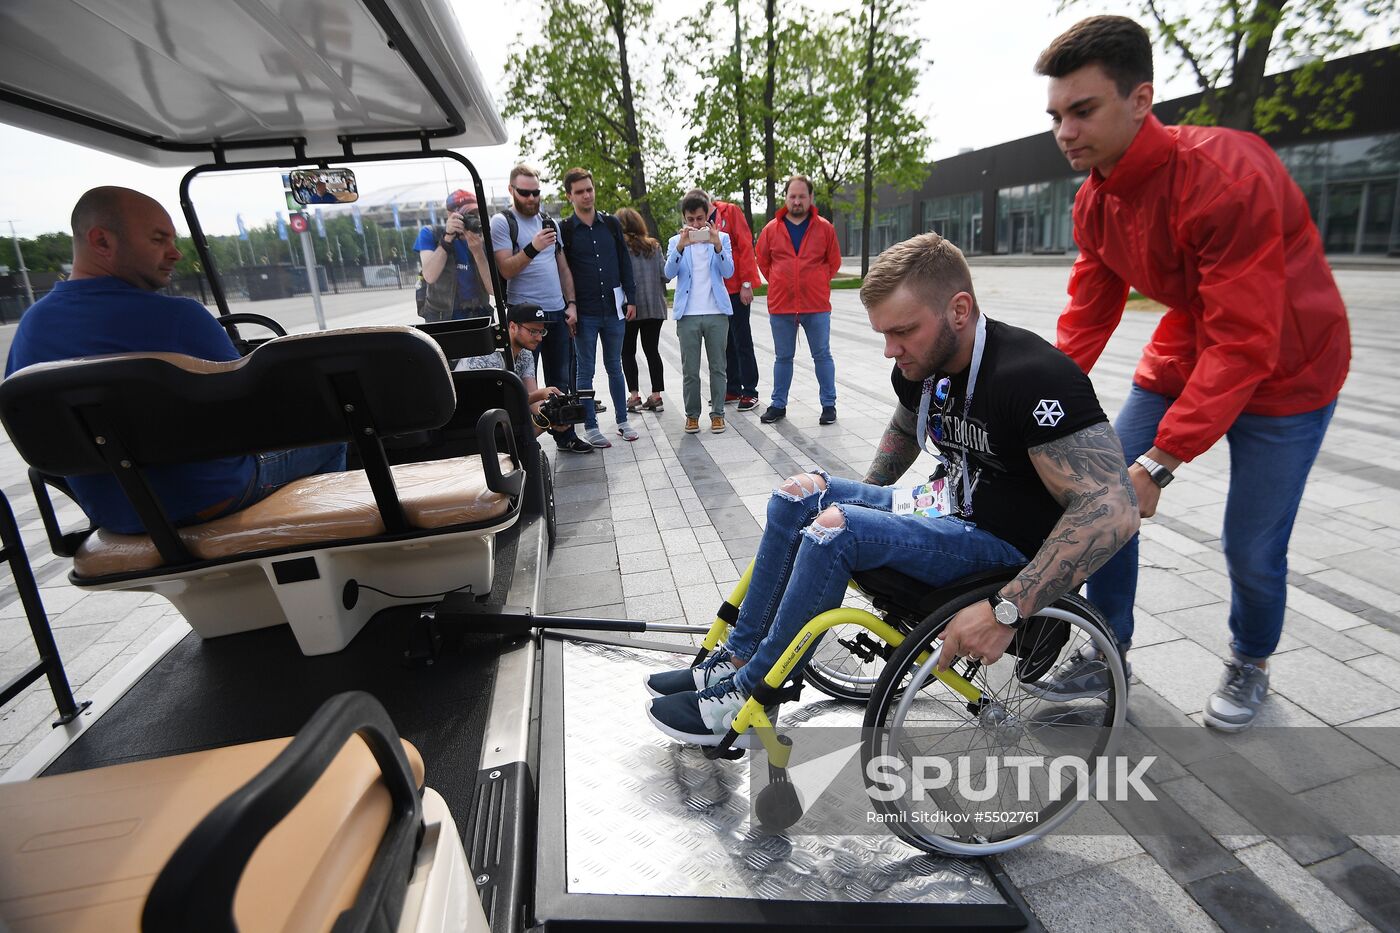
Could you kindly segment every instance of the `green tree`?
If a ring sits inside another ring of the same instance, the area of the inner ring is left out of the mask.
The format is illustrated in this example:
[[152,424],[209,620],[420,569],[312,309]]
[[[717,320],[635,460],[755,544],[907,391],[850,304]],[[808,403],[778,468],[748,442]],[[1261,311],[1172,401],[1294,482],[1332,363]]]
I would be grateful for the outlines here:
[[865,0],[864,9],[858,14],[848,14],[853,31],[858,22],[865,36],[864,66],[859,87],[863,111],[862,140],[863,186],[860,202],[863,217],[861,253],[862,276],[868,272],[874,193],[877,183],[906,189],[917,185],[926,172],[925,157],[929,142],[924,120],[912,109],[923,42],[912,35],[911,4],[906,0]]
[[[51,232],[32,238],[19,237],[20,248],[27,271],[52,273],[61,272],[63,264],[71,264],[73,255],[71,234],[63,232]],[[5,235],[0,241],[0,265],[10,266],[12,274],[17,275],[19,266],[12,237]]]
[[600,205],[609,209],[624,205],[635,206],[653,232],[657,232],[655,188],[675,189],[676,181],[662,137],[649,115],[649,105],[666,83],[664,72],[657,76],[655,68],[636,68],[638,44],[655,33],[653,4],[647,0],[545,0],[546,22],[536,41],[515,45],[506,64],[507,87],[504,114],[523,120],[522,148],[539,152],[549,174],[560,179],[570,166],[581,165],[592,171]]
[[[1324,74],[1326,60],[1359,48],[1371,31],[1394,29],[1397,12],[1392,0],[1135,0],[1139,19],[1155,33],[1157,48],[1173,57],[1177,73],[1189,73],[1203,95],[1202,103],[1184,116],[1181,122],[1211,124],[1266,133],[1299,121],[1305,131],[1346,129],[1353,119],[1350,102],[1363,86],[1364,75],[1349,69]],[[1284,81],[1268,82],[1265,73],[1297,67]],[[1067,0],[1061,8],[1073,5],[1078,0]]]

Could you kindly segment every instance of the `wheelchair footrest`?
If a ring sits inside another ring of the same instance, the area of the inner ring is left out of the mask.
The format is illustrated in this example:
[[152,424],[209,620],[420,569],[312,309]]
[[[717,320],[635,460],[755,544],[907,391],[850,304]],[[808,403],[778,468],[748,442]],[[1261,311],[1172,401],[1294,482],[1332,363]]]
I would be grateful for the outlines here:
[[787,683],[780,687],[774,688],[769,686],[764,682],[760,681],[755,687],[752,696],[766,708],[778,705],[785,702],[796,701],[800,699],[803,685],[801,681]]

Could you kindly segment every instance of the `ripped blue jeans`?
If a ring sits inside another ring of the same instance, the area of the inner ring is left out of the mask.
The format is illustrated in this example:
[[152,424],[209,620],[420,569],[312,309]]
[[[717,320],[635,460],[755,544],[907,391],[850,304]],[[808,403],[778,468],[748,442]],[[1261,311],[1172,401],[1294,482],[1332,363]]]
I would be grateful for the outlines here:
[[[775,489],[768,503],[767,521],[755,560],[748,591],[727,641],[728,650],[749,662],[735,674],[735,683],[747,695],[779,659],[803,625],[819,613],[841,605],[848,580],[855,571],[886,566],[936,587],[984,570],[1023,565],[1028,559],[1010,544],[964,520],[952,517],[932,518],[891,514],[892,490],[823,474],[828,488],[820,491],[809,477],[798,495]],[[827,528],[812,523],[825,508],[835,505],[842,511],[844,527]]]

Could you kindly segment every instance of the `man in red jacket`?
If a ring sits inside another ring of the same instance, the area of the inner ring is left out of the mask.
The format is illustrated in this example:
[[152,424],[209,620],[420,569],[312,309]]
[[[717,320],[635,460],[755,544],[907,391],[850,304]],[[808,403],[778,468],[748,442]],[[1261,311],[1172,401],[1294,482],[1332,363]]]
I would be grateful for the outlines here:
[[725,280],[725,286],[730,298],[732,313],[730,318],[727,342],[727,382],[725,402],[738,402],[738,411],[750,411],[757,407],[758,368],[751,333],[750,309],[759,275],[754,252],[754,240],[749,222],[742,208],[736,204],[711,199],[710,226],[729,235],[733,251],[734,274]]
[[[1121,319],[1130,286],[1167,308],[1136,370],[1133,385],[1115,424],[1144,517],[1152,515],[1175,469],[1211,448],[1224,435],[1230,446],[1231,476],[1221,539],[1231,579],[1231,651],[1221,685],[1206,703],[1205,723],[1230,732],[1250,726],[1268,688],[1267,660],[1280,640],[1285,606],[1288,542],[1305,483],[1331,417],[1351,359],[1348,320],[1304,196],[1268,145],[1253,134],[1217,128],[1162,125],[1151,113],[1153,94],[1150,39],[1141,26],[1122,16],[1096,16],[1079,23],[1055,40],[1037,61],[1037,72],[1049,77],[1049,107],[1057,142],[1074,168],[1091,172],[1074,203],[1074,239],[1081,249],[1069,282],[1070,300],[1058,324],[1058,346],[1088,372]],[[1132,638],[1138,552],[1135,540],[1090,579],[1088,594],[1110,620],[1125,651]],[[1051,693],[1061,699],[1091,694],[1102,667],[1093,657],[1067,663]]]
[[771,403],[760,419],[764,423],[773,423],[785,416],[799,326],[804,331],[815,366],[821,407],[820,424],[836,422],[835,364],[830,351],[830,281],[838,273],[842,259],[833,225],[818,215],[810,180],[804,175],[792,175],[785,188],[785,204],[759,234],[756,252],[759,269],[768,283],[767,308],[774,341],[775,357]]

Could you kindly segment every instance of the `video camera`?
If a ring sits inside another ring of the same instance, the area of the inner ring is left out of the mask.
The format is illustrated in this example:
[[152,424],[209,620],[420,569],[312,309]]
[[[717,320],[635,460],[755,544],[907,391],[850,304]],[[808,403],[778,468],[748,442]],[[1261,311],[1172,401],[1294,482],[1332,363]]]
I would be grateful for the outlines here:
[[540,429],[561,428],[583,423],[586,419],[586,409],[583,402],[595,398],[595,390],[590,389],[584,390],[577,389],[577,363],[573,341],[569,339],[569,374],[567,391],[560,395],[547,397],[541,404],[538,411],[532,416],[535,423]]

